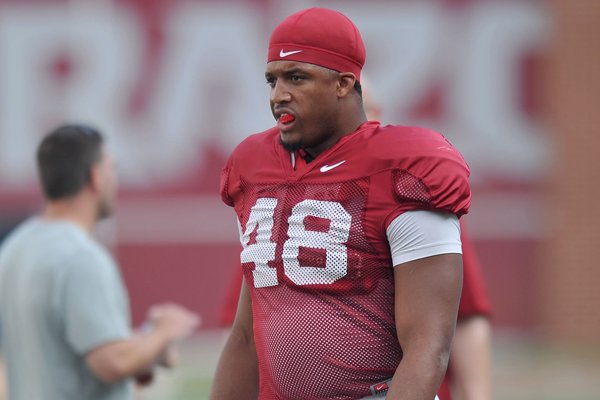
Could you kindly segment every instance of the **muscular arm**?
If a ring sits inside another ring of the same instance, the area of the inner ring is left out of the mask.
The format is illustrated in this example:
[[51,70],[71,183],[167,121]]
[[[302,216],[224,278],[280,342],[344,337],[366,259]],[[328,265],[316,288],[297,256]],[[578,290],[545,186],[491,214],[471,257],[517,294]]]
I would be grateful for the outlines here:
[[189,336],[199,324],[199,317],[185,308],[175,304],[162,304],[152,308],[150,312],[150,321],[153,327],[150,331],[133,335],[130,338],[108,342],[92,349],[86,355],[86,361],[92,372],[99,378],[106,382],[111,383],[147,372],[155,365],[162,361],[170,347],[175,341]]
[[452,339],[454,334],[462,281],[462,259],[460,254],[442,254],[401,264],[394,267],[395,285],[395,313],[397,333],[403,352],[403,358],[394,375],[387,397],[391,399],[414,400],[434,399],[446,370]]
[[137,334],[126,340],[121,340],[105,344],[96,348],[86,355],[86,362],[94,374],[102,380],[108,383],[114,383],[126,378],[136,376],[150,369],[162,356],[171,342],[171,338],[161,330],[156,330],[148,334]]
[[453,375],[452,385],[464,400],[487,400],[491,399],[490,377],[491,373],[490,369],[491,359],[490,343],[491,331],[489,320],[485,316],[475,315],[458,322],[452,348],[452,355],[450,359]]
[[226,343],[218,364],[212,387],[210,399],[217,400],[258,399],[258,364],[253,333],[253,324],[250,293],[244,280],[242,287],[236,317],[229,337]]

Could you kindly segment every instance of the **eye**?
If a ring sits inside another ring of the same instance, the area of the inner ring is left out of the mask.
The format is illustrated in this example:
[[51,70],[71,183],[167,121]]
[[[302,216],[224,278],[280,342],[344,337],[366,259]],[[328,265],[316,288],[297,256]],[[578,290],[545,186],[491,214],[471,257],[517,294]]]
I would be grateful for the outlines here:
[[271,76],[267,77],[266,78],[266,82],[269,87],[274,88],[275,84],[276,81],[274,77],[269,77]]
[[290,79],[294,82],[299,82],[304,79],[304,77],[299,75],[293,74],[295,75],[292,75]]

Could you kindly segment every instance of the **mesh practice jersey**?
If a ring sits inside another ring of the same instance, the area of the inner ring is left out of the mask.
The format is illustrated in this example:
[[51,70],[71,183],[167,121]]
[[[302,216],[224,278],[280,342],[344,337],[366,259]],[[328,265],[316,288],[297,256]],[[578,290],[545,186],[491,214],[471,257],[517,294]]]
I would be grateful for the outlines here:
[[441,210],[461,215],[467,212],[470,201],[467,166],[459,153],[438,133],[420,128],[392,126],[381,127],[378,122],[366,122],[309,163],[299,162],[293,167],[290,155],[279,143],[279,132],[276,128],[248,137],[235,149],[223,170],[221,181],[222,200],[234,208],[241,225],[241,263],[252,299],[254,334],[259,365],[259,390],[261,399],[356,399],[370,394],[370,386],[392,377],[402,357],[395,329],[393,268],[385,230],[395,217],[408,210]]

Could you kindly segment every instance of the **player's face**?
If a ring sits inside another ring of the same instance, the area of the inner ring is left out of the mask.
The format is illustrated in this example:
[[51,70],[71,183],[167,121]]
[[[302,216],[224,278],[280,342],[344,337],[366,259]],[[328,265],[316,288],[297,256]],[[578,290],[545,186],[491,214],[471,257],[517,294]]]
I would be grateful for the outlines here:
[[112,156],[103,148],[103,155],[101,160],[97,167],[99,171],[99,193],[97,213],[99,219],[105,218],[111,215],[113,210],[116,196],[117,186],[116,165]]
[[291,61],[274,61],[267,64],[265,75],[267,82],[271,88],[270,101],[271,109],[280,131],[281,144],[287,149],[291,151],[301,148],[306,149],[314,156],[333,145],[339,138],[339,130],[337,126],[338,116],[338,98],[336,90],[338,81],[338,73],[312,64]]

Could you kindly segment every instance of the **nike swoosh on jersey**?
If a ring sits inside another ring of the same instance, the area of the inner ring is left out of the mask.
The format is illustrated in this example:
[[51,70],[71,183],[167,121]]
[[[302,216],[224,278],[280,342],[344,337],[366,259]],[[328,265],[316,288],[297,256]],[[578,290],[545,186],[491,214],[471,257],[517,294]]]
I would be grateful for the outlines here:
[[284,58],[290,55],[291,55],[302,52],[302,50],[298,50],[294,51],[284,52],[284,51],[282,48],[280,51],[280,57]]
[[345,162],[347,160],[344,160],[342,161],[332,165],[325,165],[320,168],[321,173],[322,172],[326,172],[339,166]]

